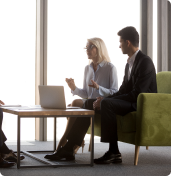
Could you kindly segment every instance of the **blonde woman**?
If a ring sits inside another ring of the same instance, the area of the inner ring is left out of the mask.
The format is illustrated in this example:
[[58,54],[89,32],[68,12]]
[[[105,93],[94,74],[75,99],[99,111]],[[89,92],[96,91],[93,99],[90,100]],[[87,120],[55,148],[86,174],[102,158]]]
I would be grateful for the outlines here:
[[[71,104],[71,106],[83,107],[84,102],[88,99],[95,99],[98,97],[106,97],[113,94],[113,93],[117,92],[118,88],[118,83],[117,72],[115,67],[110,61],[110,60],[107,49],[103,40],[99,38],[92,38],[87,40],[86,50],[89,61],[89,65],[85,67],[83,84],[83,88],[78,88],[72,78],[66,78],[67,83],[70,88],[73,95],[77,95],[81,97],[81,99],[75,99]],[[66,138],[70,131],[74,123],[77,118],[68,118],[66,129],[58,145],[57,150],[57,151],[66,144],[67,140],[67,138]],[[50,155],[46,155],[45,158],[50,159],[54,159],[52,155],[54,154]],[[76,153],[79,148],[80,147],[76,146],[74,148],[74,153]],[[80,146],[84,147],[84,140]]]

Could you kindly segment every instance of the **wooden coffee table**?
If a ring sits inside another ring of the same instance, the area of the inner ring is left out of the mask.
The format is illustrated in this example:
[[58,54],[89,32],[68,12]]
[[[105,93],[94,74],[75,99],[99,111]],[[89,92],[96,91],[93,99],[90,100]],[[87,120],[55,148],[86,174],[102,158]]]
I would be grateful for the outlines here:
[[[31,168],[38,167],[51,167],[68,166],[67,164],[61,164],[59,163],[57,164],[50,161],[44,160],[32,154],[32,153],[43,152],[54,152],[56,149],[56,118],[63,117],[80,117],[78,118],[85,117],[90,118],[91,122],[91,145],[90,160],[90,164],[75,164],[70,163],[69,166],[89,166],[93,166],[94,152],[94,114],[95,114],[93,110],[79,109],[68,109],[64,110],[58,109],[46,109],[39,107],[35,105],[30,107],[26,106],[18,107],[3,107],[2,110],[7,113],[13,114],[18,116],[17,121],[17,168],[28,168],[33,167]],[[54,151],[48,151],[50,150],[42,151],[20,151],[20,126],[21,118],[48,118],[50,117],[54,117]],[[26,155],[43,163],[45,164],[43,165],[33,165],[35,166],[27,165],[20,165],[20,153],[22,153]]]

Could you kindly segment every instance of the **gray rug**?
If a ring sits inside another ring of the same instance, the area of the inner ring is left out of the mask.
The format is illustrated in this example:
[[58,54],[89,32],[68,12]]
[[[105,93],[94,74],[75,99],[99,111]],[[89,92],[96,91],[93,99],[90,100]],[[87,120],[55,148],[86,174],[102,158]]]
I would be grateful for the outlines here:
[[[83,167],[71,167],[45,168],[30,168],[24,169],[26,168],[19,169],[15,166],[11,168],[5,169],[0,169],[0,173],[5,176],[57,176],[55,175],[64,176],[102,176],[106,175],[127,176],[168,176],[171,172],[171,153],[170,151],[171,147],[149,147],[149,151],[144,147],[140,147],[140,151],[138,165],[136,166],[133,165],[134,159],[134,152],[135,146],[128,144],[119,142],[120,153],[122,153],[123,162],[122,164],[98,165],[94,165],[94,167],[85,166]],[[47,142],[27,141],[34,145],[22,145],[21,150],[52,150],[53,146],[53,142]],[[81,153],[81,148],[76,155],[76,162],[80,162],[85,163],[89,162],[90,158],[90,154],[88,151],[88,143],[86,143],[84,153]],[[94,154],[95,158],[101,157],[108,149],[108,144],[100,143],[96,142],[95,145],[95,152]],[[25,160],[20,163],[23,165],[41,165],[43,164],[26,156]],[[16,145],[10,145],[9,147],[14,150],[16,150]],[[36,155],[42,158],[44,157],[44,153]]]

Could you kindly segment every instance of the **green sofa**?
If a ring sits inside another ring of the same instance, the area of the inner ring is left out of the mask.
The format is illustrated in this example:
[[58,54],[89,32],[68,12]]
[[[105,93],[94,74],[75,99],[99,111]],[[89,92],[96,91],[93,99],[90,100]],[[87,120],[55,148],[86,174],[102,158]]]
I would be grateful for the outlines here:
[[[137,111],[129,113],[125,116],[121,116],[117,115],[117,121],[118,141],[124,142],[135,145],[135,152],[134,165],[137,165],[140,146],[171,146],[171,72],[158,72],[156,78],[157,76],[157,85],[158,93],[142,93],[138,96],[137,103]],[[101,119],[100,115],[96,114],[94,122],[94,132],[95,136],[101,136]],[[87,133],[90,134],[90,128]]]

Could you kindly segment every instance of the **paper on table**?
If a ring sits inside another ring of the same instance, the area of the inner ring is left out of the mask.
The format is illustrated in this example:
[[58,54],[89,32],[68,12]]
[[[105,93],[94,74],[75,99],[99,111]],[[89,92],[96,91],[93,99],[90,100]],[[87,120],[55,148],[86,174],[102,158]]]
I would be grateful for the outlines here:
[[1,107],[21,107],[21,105],[1,105]]
[[30,106],[26,106],[14,107],[9,108],[12,110],[40,110],[43,108],[39,105],[28,105]]
[[32,110],[39,109],[39,110],[43,108],[39,105],[29,105],[31,106],[26,106],[20,107],[16,110]]

